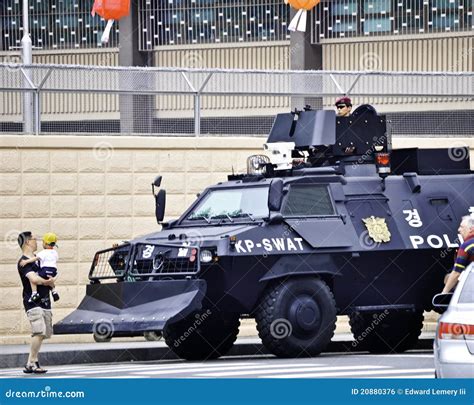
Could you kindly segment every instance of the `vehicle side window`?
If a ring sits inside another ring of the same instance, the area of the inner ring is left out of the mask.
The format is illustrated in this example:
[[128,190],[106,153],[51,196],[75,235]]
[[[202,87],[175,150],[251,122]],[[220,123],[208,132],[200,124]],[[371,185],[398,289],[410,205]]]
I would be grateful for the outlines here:
[[334,215],[335,211],[331,199],[328,187],[327,185],[291,185],[288,193],[283,205],[281,214],[284,216],[307,216],[330,215]]
[[470,271],[464,284],[458,301],[460,303],[474,303],[474,271]]

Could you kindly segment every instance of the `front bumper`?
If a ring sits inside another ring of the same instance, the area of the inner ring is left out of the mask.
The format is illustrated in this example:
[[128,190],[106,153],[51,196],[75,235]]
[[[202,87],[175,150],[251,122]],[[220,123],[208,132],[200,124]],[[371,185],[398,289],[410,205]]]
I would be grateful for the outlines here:
[[442,340],[436,339],[434,343],[434,359],[436,374],[438,378],[474,378],[474,355],[470,353],[464,340]]
[[436,369],[438,379],[439,378],[474,378],[474,365],[466,363],[462,364],[452,363],[439,363]]
[[73,334],[96,333],[103,335],[132,335],[147,331],[162,331],[168,322],[173,322],[180,319],[201,308],[203,299],[206,293],[206,281],[199,279],[191,280],[169,280],[134,282],[123,282],[103,284],[92,284],[87,286],[86,295],[76,310],[54,325],[54,334]]

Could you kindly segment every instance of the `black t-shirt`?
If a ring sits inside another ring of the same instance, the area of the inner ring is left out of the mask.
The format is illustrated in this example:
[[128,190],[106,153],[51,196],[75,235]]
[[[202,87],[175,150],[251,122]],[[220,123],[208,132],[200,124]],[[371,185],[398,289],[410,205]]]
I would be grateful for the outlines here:
[[18,272],[20,276],[23,287],[23,304],[26,312],[27,311],[38,306],[47,309],[51,309],[51,304],[49,294],[50,288],[46,286],[42,285],[37,285],[37,291],[41,298],[40,302],[36,304],[32,302],[28,302],[31,296],[32,291],[29,279],[25,276],[30,272],[38,273],[39,268],[36,263],[28,264],[23,267],[20,266],[20,261],[28,259],[28,256],[22,256],[18,262],[17,266]]

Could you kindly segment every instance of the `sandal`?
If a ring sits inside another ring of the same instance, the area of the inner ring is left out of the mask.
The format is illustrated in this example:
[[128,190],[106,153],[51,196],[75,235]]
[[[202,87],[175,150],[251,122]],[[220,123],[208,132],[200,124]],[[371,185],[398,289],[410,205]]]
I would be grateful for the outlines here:
[[48,370],[41,368],[38,361],[33,364],[34,365],[28,364],[26,364],[23,370],[24,373],[29,374],[33,373],[36,374],[42,374],[48,372],[46,371]]

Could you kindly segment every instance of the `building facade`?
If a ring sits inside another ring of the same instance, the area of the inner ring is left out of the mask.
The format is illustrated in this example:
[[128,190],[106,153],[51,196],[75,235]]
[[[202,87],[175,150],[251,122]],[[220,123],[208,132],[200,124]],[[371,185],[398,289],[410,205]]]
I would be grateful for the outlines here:
[[[132,0],[131,16],[115,23],[108,45],[101,44],[100,39],[106,22],[98,16],[89,15],[93,3],[76,0],[45,0],[40,2],[30,1],[30,28],[34,49],[34,61],[41,63],[63,63],[108,66],[125,65],[208,68],[361,70],[406,71],[472,71],[474,42],[473,0],[324,0],[311,12],[306,33],[290,33],[288,27],[292,10],[281,0],[236,1],[232,0]],[[228,97],[203,101],[203,132],[211,131],[218,125],[214,117],[230,117],[231,121],[215,130],[221,133],[239,126],[239,117],[255,117],[255,126],[266,132],[274,114],[309,101],[280,98],[249,98]],[[0,7],[0,61],[18,62],[22,28],[21,0],[5,0]],[[433,120],[432,111],[458,110],[461,115],[466,105],[465,100],[421,99],[380,99],[374,100],[355,100],[355,103],[375,102],[379,110],[387,112],[428,111],[424,116],[429,123]],[[96,119],[119,119],[121,105],[116,97],[108,97],[107,102],[95,101],[87,103],[74,102],[76,95],[59,95],[43,103],[44,114],[53,121],[58,121],[55,104],[74,105],[73,118],[80,120],[90,113],[90,105],[94,106]],[[173,118],[179,115],[190,122],[181,121],[180,131],[192,131],[193,102],[176,96],[161,96],[156,98],[154,116],[163,123],[164,132],[174,129]],[[16,115],[21,106],[18,100],[2,107],[0,121]],[[324,99],[322,104],[329,106],[333,101]],[[315,104],[321,105],[321,100],[314,100]],[[234,132],[248,131],[247,127]]]

